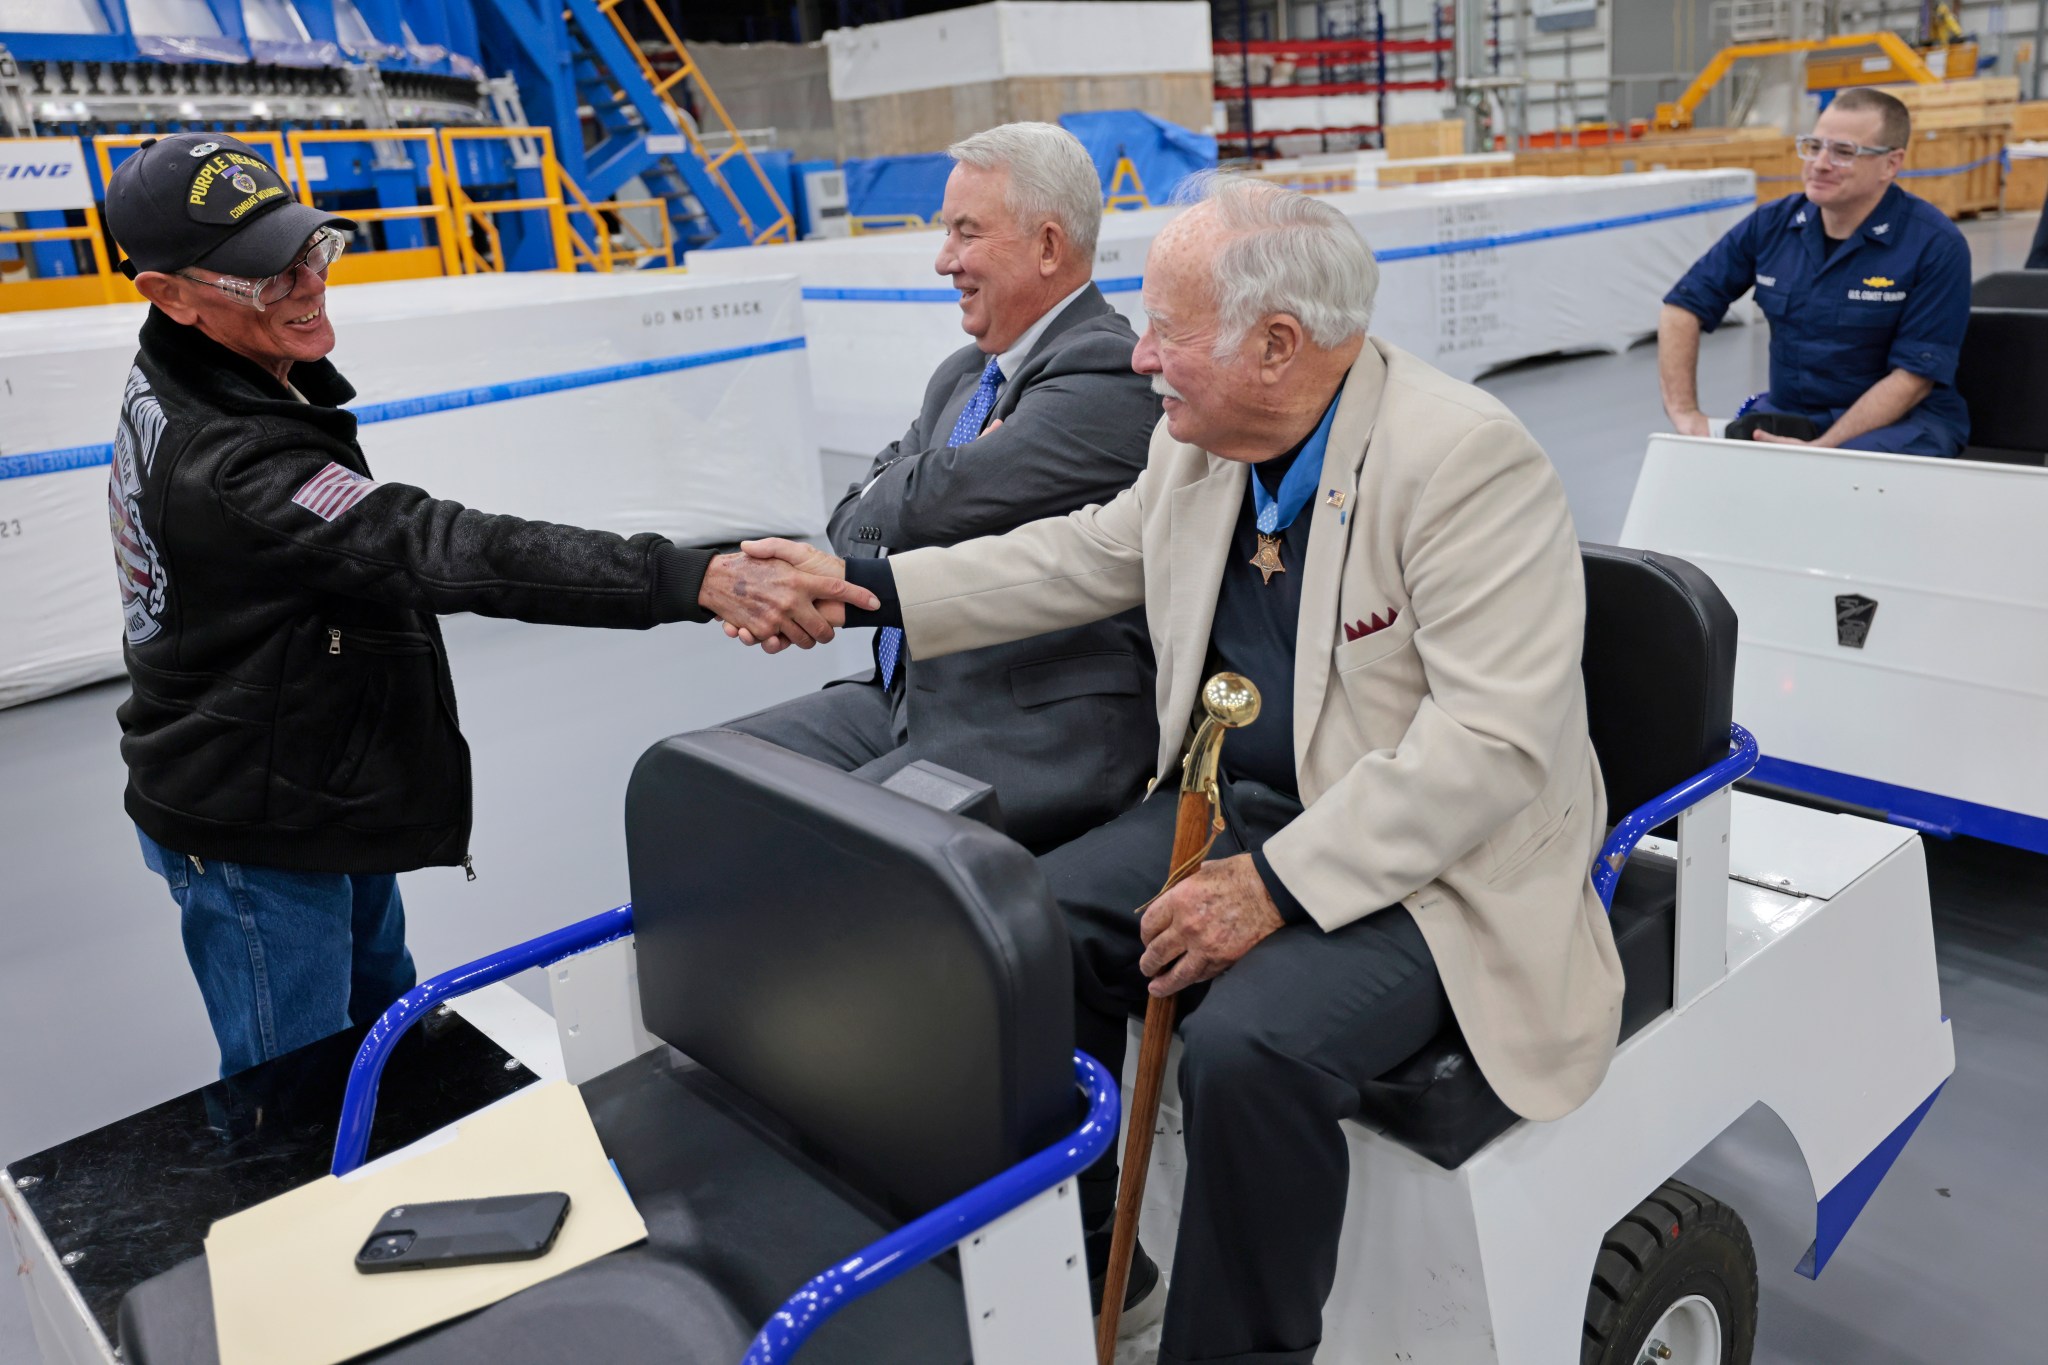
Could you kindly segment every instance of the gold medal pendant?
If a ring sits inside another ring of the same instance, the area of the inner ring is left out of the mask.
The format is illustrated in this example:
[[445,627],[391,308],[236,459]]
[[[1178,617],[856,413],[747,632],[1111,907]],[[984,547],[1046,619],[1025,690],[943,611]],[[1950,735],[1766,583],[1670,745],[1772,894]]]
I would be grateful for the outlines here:
[[1287,572],[1280,558],[1281,536],[1257,532],[1258,546],[1256,553],[1248,562],[1263,574],[1262,585],[1270,585],[1274,573]]

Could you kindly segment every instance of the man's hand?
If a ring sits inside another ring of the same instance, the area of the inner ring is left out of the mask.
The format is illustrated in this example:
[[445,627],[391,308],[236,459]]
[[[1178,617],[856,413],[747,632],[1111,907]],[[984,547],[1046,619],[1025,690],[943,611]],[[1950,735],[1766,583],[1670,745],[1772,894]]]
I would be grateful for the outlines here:
[[1770,432],[1761,428],[1751,432],[1751,439],[1757,442],[1792,445],[1816,445],[1820,442]]
[[870,611],[880,606],[873,594],[845,581],[843,561],[810,546],[781,539],[744,543],[742,553],[719,556],[707,567],[698,603],[723,622],[727,633],[748,641],[779,641],[768,653],[793,643],[804,649],[830,640],[845,618],[845,603]]
[[1210,862],[1152,902],[1141,921],[1141,938],[1147,947],[1138,966],[1151,980],[1149,992],[1161,998],[1221,974],[1284,923],[1248,853]]
[[1669,414],[1675,432],[1684,436],[1705,437],[1711,435],[1709,419],[1705,414],[1697,409]]

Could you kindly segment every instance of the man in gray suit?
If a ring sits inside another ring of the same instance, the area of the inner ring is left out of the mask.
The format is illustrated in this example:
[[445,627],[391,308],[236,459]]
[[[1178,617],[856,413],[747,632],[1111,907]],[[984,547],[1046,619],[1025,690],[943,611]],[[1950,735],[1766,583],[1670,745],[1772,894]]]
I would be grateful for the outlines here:
[[[865,479],[850,488],[829,520],[831,546],[843,557],[867,558],[1001,533],[1034,520],[1110,501],[1142,471],[1161,402],[1130,365],[1137,336],[1090,280],[1102,204],[1097,170],[1075,137],[1052,124],[1014,122],[956,143],[941,215],[946,234],[934,265],[961,293],[962,327],[975,340],[939,365],[909,431],[879,454]],[[912,660],[893,626],[876,631],[876,669],[727,726],[880,781],[921,757],[994,784],[1009,834],[1036,851],[1053,847],[1129,808],[1141,793],[1157,742],[1153,660],[1141,610],[1102,621],[932,660]]]

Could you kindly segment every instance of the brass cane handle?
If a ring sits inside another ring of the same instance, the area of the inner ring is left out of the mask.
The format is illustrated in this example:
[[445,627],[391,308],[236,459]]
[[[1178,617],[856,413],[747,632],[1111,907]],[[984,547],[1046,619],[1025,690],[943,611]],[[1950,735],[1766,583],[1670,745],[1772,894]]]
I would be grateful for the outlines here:
[[1260,714],[1261,700],[1257,688],[1247,677],[1224,670],[1208,678],[1201,691],[1201,700],[1207,714],[1199,726],[1183,760],[1182,792],[1204,794],[1215,800],[1217,770],[1224,731],[1249,725]]

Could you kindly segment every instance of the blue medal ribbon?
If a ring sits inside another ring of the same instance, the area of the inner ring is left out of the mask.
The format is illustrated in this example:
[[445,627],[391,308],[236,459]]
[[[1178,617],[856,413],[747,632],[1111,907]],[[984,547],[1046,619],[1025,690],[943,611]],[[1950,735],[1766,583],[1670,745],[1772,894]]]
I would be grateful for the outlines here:
[[1311,500],[1319,483],[1324,454],[1341,393],[1341,387],[1337,398],[1333,398],[1316,429],[1299,453],[1281,482],[1277,497],[1268,492],[1254,469],[1250,480],[1256,513],[1255,524],[1258,531],[1269,536],[1287,530]]

